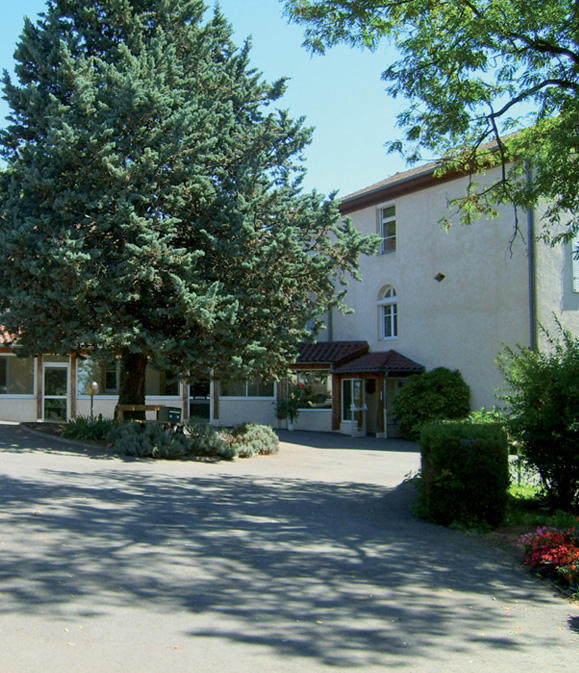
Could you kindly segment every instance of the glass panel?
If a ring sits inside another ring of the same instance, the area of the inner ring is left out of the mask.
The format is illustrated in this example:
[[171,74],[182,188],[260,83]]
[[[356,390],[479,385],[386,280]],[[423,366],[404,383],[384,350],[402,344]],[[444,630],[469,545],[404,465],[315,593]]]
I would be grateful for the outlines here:
[[351,420],[352,416],[351,410],[352,400],[352,380],[343,380],[342,385],[342,416],[343,420]]
[[7,357],[0,357],[0,393],[8,393],[7,378]]
[[382,209],[382,215],[384,219],[386,218],[390,218],[395,216],[395,206],[390,206],[390,207]]
[[21,358],[14,356],[0,356],[0,394],[23,395],[30,395],[34,394],[34,358]]
[[245,381],[228,381],[221,384],[221,396],[226,397],[245,397],[247,393]]
[[270,382],[258,380],[253,380],[248,382],[247,387],[247,395],[250,397],[274,397],[274,386],[273,382]]
[[107,365],[105,369],[104,393],[114,394],[119,392],[120,384],[120,363],[115,362]]
[[170,373],[147,366],[146,375],[145,391],[147,396],[175,396],[179,394],[179,379]]
[[295,375],[295,383],[303,385],[304,401],[302,408],[306,409],[319,408],[331,408],[332,404],[332,379],[330,371],[326,370],[313,370],[309,371],[298,371]]
[[52,367],[48,366],[45,368],[44,387],[44,396],[62,396],[66,397],[67,393],[67,385],[68,371],[66,367]]
[[199,400],[195,399],[190,401],[189,411],[189,415],[192,420],[196,418],[200,419],[209,420],[210,416],[210,404],[209,400]]
[[87,387],[93,381],[97,383],[99,387],[98,395],[118,393],[118,388],[112,389],[108,389],[108,366],[89,357],[78,361],[77,366],[77,386],[78,394],[83,395],[88,394]]
[[189,388],[189,392],[190,398],[199,399],[209,399],[210,391],[210,382],[208,378],[206,379],[194,379],[190,381]]
[[45,420],[66,422],[67,418],[66,417],[67,403],[66,399],[44,399],[44,418]]
[[357,379],[352,381],[353,387],[353,404],[358,408],[362,407],[364,403],[364,395],[363,388],[361,380]]

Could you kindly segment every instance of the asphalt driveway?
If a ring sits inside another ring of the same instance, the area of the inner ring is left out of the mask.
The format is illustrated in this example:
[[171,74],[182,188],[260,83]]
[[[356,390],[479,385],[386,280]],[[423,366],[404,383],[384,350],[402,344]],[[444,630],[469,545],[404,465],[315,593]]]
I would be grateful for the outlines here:
[[408,510],[414,497],[412,486],[400,484],[406,474],[419,466],[417,450],[411,443],[352,439],[312,433],[284,433],[280,455],[230,463],[160,462],[124,460],[82,450],[31,434],[18,426],[0,423],[0,673],[162,673],[167,672],[286,673],[330,671],[473,672],[575,673],[579,656],[579,604],[567,602],[518,566],[508,554],[482,544],[478,538],[416,520]]

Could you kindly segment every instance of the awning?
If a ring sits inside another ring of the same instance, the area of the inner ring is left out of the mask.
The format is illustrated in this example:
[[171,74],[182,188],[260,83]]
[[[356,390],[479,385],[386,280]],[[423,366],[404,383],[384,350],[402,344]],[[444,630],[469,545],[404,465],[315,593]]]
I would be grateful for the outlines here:
[[409,375],[423,372],[426,367],[406,357],[394,350],[381,352],[368,352],[363,354],[336,368],[334,373],[341,375],[344,374],[358,374],[379,373]]
[[369,344],[365,341],[336,341],[332,342],[302,343],[299,347],[299,354],[293,367],[301,365],[317,365],[324,364],[330,366],[339,366],[365,353],[369,350]]

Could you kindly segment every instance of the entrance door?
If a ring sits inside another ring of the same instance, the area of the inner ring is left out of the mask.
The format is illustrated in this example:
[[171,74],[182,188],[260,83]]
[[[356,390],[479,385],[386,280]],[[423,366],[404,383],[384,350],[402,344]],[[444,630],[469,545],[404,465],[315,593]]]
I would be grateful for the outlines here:
[[43,420],[65,422],[68,420],[68,411],[69,389],[68,385],[69,377],[69,367],[67,363],[45,363],[43,377]]
[[342,420],[351,422],[351,434],[354,436],[364,436],[366,433],[366,410],[364,390],[364,381],[361,379],[343,379],[342,384],[342,403],[343,407],[342,414]]
[[211,417],[210,390],[210,382],[209,378],[191,380],[189,387],[189,418],[203,419],[209,421]]

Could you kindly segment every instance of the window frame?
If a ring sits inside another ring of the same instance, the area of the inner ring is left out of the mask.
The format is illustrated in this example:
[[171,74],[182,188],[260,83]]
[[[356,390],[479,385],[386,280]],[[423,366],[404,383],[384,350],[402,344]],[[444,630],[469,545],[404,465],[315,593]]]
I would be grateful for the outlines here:
[[319,375],[317,376],[324,375],[327,380],[326,390],[330,389],[329,399],[323,404],[326,406],[307,406],[299,407],[300,413],[305,412],[327,412],[332,410],[334,397],[332,369],[328,368],[324,368],[322,369],[294,369],[292,370],[290,379],[293,384],[314,385],[311,383],[300,379],[300,376],[307,375],[304,377]]
[[243,380],[245,381],[236,381],[239,383],[243,383],[245,387],[245,395],[224,395],[222,392],[222,386],[225,384],[220,384],[219,389],[219,399],[222,400],[276,400],[276,385],[275,381],[271,381],[267,382],[259,381],[256,383],[265,384],[272,384],[272,396],[256,395],[249,395],[249,389],[250,385],[255,385],[256,381]]
[[[31,357],[26,359],[32,360],[33,373],[32,380],[32,393],[20,393],[0,392],[0,399],[35,399],[37,388],[37,358]],[[4,353],[0,353],[0,359],[9,358],[14,358],[19,357],[14,353],[2,352]],[[8,367],[6,365],[6,385],[8,385],[9,376]],[[7,359],[6,364],[8,365]]]
[[[397,222],[396,205],[392,203],[380,205],[377,210],[377,230],[381,240],[379,252],[380,255],[390,254],[396,252],[397,246]],[[388,233],[388,225],[393,224],[393,233]]]
[[[379,333],[380,339],[386,341],[398,338],[399,332],[398,293],[393,285],[385,285],[379,293],[378,307],[379,311]],[[386,329],[388,323],[389,329]]]

